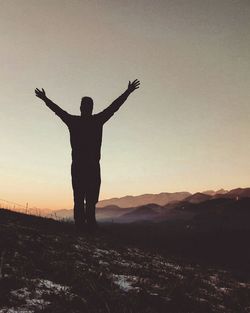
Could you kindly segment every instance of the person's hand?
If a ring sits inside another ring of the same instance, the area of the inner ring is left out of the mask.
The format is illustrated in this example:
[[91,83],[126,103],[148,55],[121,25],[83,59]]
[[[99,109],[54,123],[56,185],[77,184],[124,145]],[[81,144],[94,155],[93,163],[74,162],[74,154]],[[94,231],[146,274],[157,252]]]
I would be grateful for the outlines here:
[[134,80],[131,84],[131,81],[129,81],[128,87],[128,91],[131,93],[132,92],[136,89],[138,89],[140,85],[140,81],[138,79]]
[[46,94],[43,88],[41,89],[43,90],[39,90],[37,87],[35,90],[35,92],[36,96],[41,99],[44,100],[47,98],[46,95]]

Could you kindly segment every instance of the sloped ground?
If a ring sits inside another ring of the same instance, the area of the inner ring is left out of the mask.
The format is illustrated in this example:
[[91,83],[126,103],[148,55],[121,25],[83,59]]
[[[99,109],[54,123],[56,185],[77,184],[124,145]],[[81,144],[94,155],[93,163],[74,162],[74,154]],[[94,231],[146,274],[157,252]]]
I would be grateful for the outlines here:
[[250,312],[250,282],[244,277],[239,278],[229,271],[192,264],[184,264],[151,252],[130,246],[120,246],[118,238],[113,238],[106,228],[95,233],[76,234],[72,224],[19,214],[0,209],[0,249],[1,253],[0,272],[0,312],[19,313],[44,312],[58,313],[102,312],[128,313],[169,312],[173,313],[212,312]]

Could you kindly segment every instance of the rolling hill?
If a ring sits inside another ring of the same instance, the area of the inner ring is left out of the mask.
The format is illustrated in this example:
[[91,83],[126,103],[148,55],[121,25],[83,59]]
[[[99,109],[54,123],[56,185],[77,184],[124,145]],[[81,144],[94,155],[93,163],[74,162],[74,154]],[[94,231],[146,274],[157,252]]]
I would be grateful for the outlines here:
[[[140,312],[161,313],[167,312],[176,313],[232,313],[236,312],[247,313],[250,306],[250,278],[241,266],[240,259],[234,258],[240,269],[207,264],[208,256],[217,258],[221,256],[224,265],[227,259],[231,261],[232,257],[246,252],[239,243],[248,242],[246,237],[224,236],[222,242],[212,233],[205,237],[200,233],[194,233],[190,238],[190,230],[183,229],[180,233],[174,233],[164,225],[164,232],[158,232],[160,227],[138,226],[133,227],[124,225],[117,230],[109,225],[93,234],[83,230],[82,234],[76,233],[73,224],[4,210],[0,210],[0,313],[12,312],[77,313],[87,312],[92,313],[136,313]],[[160,244],[167,251],[175,251],[178,256],[170,255],[148,247],[156,247]],[[144,247],[136,243],[141,236]],[[187,255],[179,257],[186,250]],[[133,243],[128,243],[129,237]],[[247,256],[241,259],[247,261]],[[204,259],[206,263],[199,263]]]

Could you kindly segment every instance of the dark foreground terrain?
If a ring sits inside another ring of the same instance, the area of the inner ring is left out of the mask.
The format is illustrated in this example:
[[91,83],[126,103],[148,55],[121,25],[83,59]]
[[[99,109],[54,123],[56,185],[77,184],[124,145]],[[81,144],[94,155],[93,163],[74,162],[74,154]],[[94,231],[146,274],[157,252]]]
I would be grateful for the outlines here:
[[57,313],[83,312],[132,313],[167,312],[171,313],[240,312],[250,312],[250,289],[248,249],[247,240],[248,232],[233,234],[216,234],[190,232],[167,225],[138,224],[134,225],[104,225],[95,233],[84,232],[80,235],[75,233],[73,224],[43,218],[25,215],[0,209],[0,312],[19,313],[44,312]]

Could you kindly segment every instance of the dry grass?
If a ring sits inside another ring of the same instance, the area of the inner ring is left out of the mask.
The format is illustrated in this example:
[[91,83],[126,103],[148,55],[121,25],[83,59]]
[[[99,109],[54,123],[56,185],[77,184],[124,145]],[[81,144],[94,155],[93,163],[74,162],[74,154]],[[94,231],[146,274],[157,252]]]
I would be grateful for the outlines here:
[[0,299],[0,312],[27,312],[80,313],[84,312],[131,313],[149,313],[158,312],[185,313],[226,312],[235,313],[239,312],[246,313],[250,311],[250,283],[246,276],[237,277],[234,272],[221,268],[208,266],[185,261],[180,262],[174,259],[152,251],[121,243],[118,239],[113,237],[114,232],[109,232],[108,225],[103,232],[76,234],[72,224],[0,210],[0,252],[1,258]]

